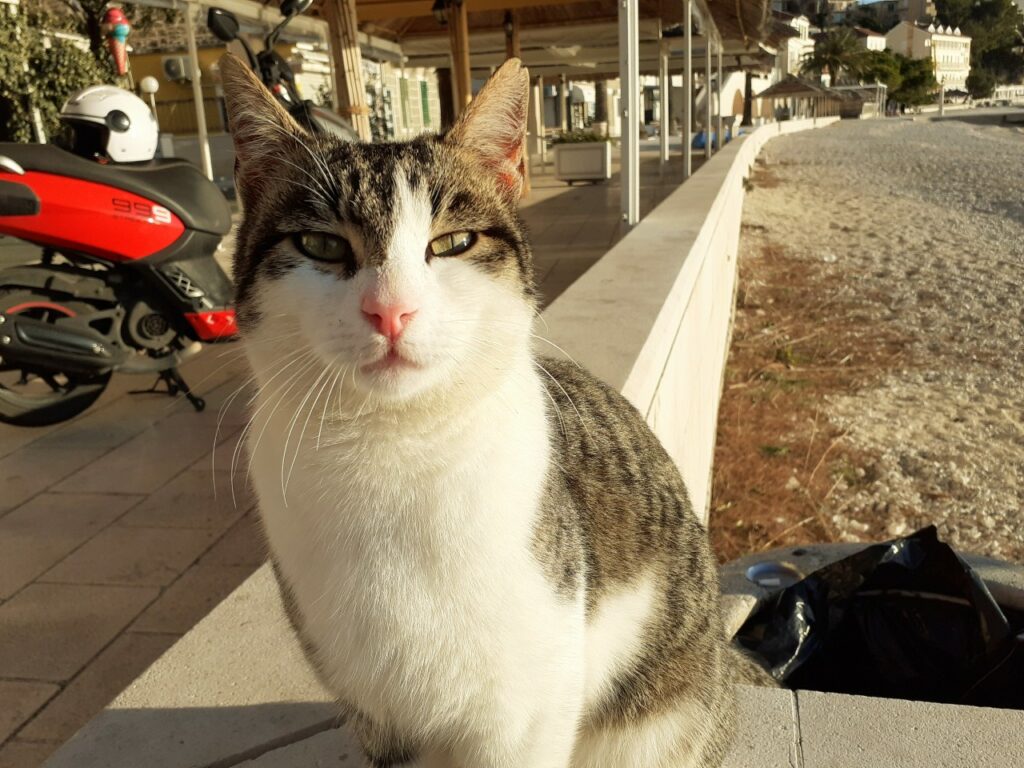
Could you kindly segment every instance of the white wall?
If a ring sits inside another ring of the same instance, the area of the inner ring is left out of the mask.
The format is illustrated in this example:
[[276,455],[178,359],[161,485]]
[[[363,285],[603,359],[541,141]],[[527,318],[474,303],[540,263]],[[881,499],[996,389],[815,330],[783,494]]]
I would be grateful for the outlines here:
[[718,407],[731,328],[744,179],[762,146],[776,135],[828,125],[837,117],[768,124],[727,145],[644,219],[543,313],[547,337],[582,365],[620,391],[639,409],[679,466],[698,515],[707,520]]

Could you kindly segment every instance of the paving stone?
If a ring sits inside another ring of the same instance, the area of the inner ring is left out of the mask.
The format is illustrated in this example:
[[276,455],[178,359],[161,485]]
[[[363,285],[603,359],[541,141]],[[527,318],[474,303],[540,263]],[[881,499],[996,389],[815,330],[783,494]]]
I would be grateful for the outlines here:
[[0,598],[8,598],[32,580],[50,568],[72,551],[119,517],[143,497],[105,494],[61,494],[45,493],[36,496],[0,519]]
[[240,520],[200,559],[199,564],[204,565],[259,565],[266,561],[268,552],[265,538],[257,512],[250,512]]
[[157,634],[126,632],[119,637],[98,656],[34,717],[18,734],[24,740],[64,742],[96,715],[178,639],[178,634]]
[[329,729],[299,741],[266,753],[257,758],[240,764],[239,768],[328,768],[369,768],[369,763],[364,757],[356,739],[346,727]]
[[877,766],[881,768],[1007,768],[1024,765],[1024,712],[820,693],[800,690],[797,694],[803,750],[804,768],[838,768],[848,766]]
[[53,448],[30,445],[16,451],[0,460],[0,476],[3,482],[3,492],[0,496],[0,515],[13,509],[34,495],[53,486],[67,476],[101,456],[103,451],[97,448]]
[[214,444],[215,424],[203,418],[203,414],[185,413],[158,423],[97,460],[84,470],[77,472],[53,489],[60,492],[96,492],[153,493],[201,456],[209,452]]
[[69,679],[82,668],[147,606],[159,594],[156,588],[46,584],[28,585],[16,596],[0,606],[0,677],[62,682]]
[[56,743],[49,743],[27,742],[15,739],[0,747],[0,768],[39,768],[60,745]]
[[203,553],[217,539],[217,532],[209,529],[147,528],[114,525],[107,528],[40,577],[40,581],[61,583],[164,586],[171,583]]
[[255,500],[245,481],[236,481],[233,497],[230,476],[227,472],[214,472],[207,468],[190,467],[147,498],[120,521],[120,525],[128,526],[227,529],[254,505]]
[[247,578],[256,569],[257,565],[227,566],[198,564],[191,567],[175,582],[134,622],[130,629],[145,632],[156,632],[184,634],[203,618]]
[[59,691],[59,686],[48,683],[29,681],[0,680],[0,743],[4,742],[25,722],[29,719],[55,694]]
[[305,661],[285,614],[270,568],[265,566],[176,644],[56,754],[47,768],[179,768],[183,766],[234,765],[244,759],[324,730],[337,722],[338,710]]

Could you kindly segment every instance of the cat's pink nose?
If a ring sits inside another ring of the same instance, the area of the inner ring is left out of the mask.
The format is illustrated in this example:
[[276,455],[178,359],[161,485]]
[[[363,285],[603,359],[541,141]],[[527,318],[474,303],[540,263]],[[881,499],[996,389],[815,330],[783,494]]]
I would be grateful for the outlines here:
[[373,328],[393,342],[397,341],[416,313],[418,308],[407,302],[400,302],[386,305],[373,295],[366,295],[362,303],[362,312]]

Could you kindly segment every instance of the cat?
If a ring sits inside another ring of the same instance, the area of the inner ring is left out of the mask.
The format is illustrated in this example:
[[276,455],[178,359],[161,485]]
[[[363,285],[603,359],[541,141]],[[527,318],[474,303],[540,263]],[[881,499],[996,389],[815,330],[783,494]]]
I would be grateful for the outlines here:
[[347,715],[371,765],[461,768],[709,768],[720,765],[731,741],[735,707],[731,668],[743,662],[723,635],[715,563],[677,468],[636,410],[623,397],[574,364],[539,356],[533,348],[537,303],[527,234],[517,211],[523,187],[529,76],[516,58],[499,68],[448,132],[403,142],[349,143],[301,130],[239,59],[227,55],[219,66],[236,150],[236,183],[245,208],[234,261],[239,323],[258,390],[247,438],[252,478],[278,584],[307,658]]

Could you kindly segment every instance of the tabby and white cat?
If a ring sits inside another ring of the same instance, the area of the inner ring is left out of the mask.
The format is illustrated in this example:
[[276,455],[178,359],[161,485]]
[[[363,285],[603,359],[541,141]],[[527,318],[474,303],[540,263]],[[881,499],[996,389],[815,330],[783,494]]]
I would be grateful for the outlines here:
[[237,154],[236,177],[245,210],[235,258],[239,318],[259,390],[248,438],[251,473],[282,594],[310,661],[350,718],[372,765],[477,768],[671,768],[718,766],[728,746],[735,708],[727,667],[741,663],[722,635],[715,567],[704,529],[693,514],[679,472],[641,417],[620,395],[575,366],[537,356],[531,330],[536,311],[530,248],[517,208],[522,189],[529,76],[516,59],[501,66],[450,132],[398,143],[353,144],[303,133],[239,59],[227,56],[220,65]]

